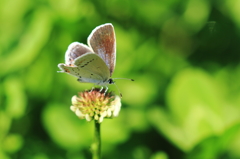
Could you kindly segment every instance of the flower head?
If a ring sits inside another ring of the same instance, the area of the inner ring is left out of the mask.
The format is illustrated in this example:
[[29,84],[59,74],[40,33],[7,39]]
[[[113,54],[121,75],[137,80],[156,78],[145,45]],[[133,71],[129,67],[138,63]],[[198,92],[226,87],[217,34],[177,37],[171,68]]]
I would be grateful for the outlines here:
[[121,98],[118,96],[114,95],[111,93],[105,93],[105,90],[94,89],[90,91],[79,92],[79,97],[76,96],[76,95],[72,97],[72,106],[69,108],[81,119],[86,119],[87,121],[96,120],[100,123],[102,122],[104,118],[110,118],[117,117],[120,111],[121,107]]

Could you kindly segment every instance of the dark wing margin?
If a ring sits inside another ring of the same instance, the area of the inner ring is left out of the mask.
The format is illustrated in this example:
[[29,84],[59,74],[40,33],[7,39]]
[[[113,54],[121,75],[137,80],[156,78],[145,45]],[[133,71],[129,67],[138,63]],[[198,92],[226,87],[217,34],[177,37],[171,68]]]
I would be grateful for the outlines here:
[[115,68],[116,58],[116,41],[114,29],[113,25],[111,23],[107,23],[99,26],[95,28],[89,36],[88,39],[88,44],[96,54],[97,54],[101,57],[108,67],[110,71],[110,76],[111,76]]

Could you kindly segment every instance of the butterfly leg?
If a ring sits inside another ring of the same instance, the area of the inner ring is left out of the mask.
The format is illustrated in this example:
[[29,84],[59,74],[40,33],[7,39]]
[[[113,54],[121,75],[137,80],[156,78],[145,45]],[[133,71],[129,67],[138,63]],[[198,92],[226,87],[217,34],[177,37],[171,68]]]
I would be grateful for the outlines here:
[[[105,95],[108,89],[107,85],[104,92],[104,96]],[[100,87],[102,88],[98,91],[101,92],[102,92],[104,87]]]
[[94,88],[93,86],[92,89],[90,91],[91,93],[94,89]]
[[108,89],[107,85],[106,88],[104,92],[104,96],[108,90]]
[[100,88],[99,92],[102,92],[103,88],[102,86],[101,89]]

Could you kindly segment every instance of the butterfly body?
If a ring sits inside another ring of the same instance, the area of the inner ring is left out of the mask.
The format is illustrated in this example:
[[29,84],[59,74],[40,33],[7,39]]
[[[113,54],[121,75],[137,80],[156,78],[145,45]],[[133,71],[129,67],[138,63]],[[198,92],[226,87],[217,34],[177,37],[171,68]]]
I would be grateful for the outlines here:
[[84,44],[78,42],[74,42],[70,44],[66,52],[65,57],[65,63],[57,64],[61,71],[62,72],[69,74],[78,78],[78,81],[84,83],[93,83],[101,86],[105,86],[109,84],[113,84],[114,83],[111,76],[115,68],[116,58],[116,40],[113,26],[109,23],[97,27],[94,29],[88,38],[88,46]]

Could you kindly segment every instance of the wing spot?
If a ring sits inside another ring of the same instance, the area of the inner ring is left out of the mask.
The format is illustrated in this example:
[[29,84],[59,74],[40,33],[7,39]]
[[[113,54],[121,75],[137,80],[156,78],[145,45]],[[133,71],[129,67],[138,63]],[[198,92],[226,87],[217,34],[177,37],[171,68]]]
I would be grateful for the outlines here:
[[69,70],[65,68],[65,72],[71,73],[70,72]]
[[80,67],[82,68],[86,66],[91,62],[95,60],[93,59],[87,62],[81,66]]

